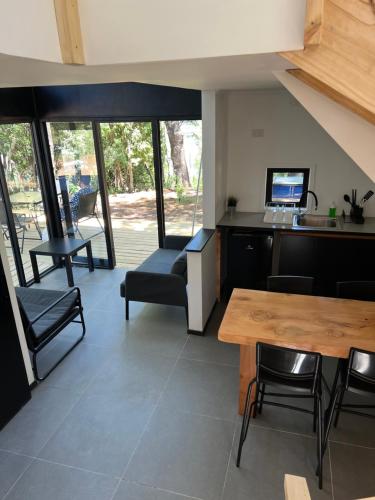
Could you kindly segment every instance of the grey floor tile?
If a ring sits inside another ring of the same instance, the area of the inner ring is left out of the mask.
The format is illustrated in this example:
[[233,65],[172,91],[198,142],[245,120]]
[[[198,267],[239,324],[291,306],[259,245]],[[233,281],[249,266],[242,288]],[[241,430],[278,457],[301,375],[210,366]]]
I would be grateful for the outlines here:
[[375,477],[374,473],[375,455],[375,450],[360,447],[331,443],[330,448],[332,467],[333,491],[335,500],[350,500],[371,497],[375,495]]
[[[272,429],[285,431],[309,436],[313,438],[313,416],[309,414],[284,408],[277,407],[270,405],[264,405],[261,415],[257,415],[256,419],[251,419],[251,424],[255,426],[264,427]],[[265,397],[268,401],[291,405],[309,410],[313,410],[313,400],[308,400],[289,398]],[[277,392],[282,392],[279,388],[274,391]],[[271,387],[265,390],[273,391]]]
[[[43,385],[68,389],[80,394],[83,393],[93,378],[113,353],[106,348],[86,343],[83,340],[49,376],[43,383]],[[60,354],[62,349],[67,345],[65,341],[65,346],[61,343],[56,346],[58,352],[50,351],[48,355],[51,361],[52,356],[56,356]]]
[[[337,428],[332,427],[330,433],[329,438],[331,441],[335,441],[343,443],[353,444],[368,447],[375,448],[375,418],[363,417],[343,412],[341,411]],[[359,404],[359,401],[351,397],[350,401]],[[368,401],[367,399],[366,404],[375,404],[375,401]]]
[[113,500],[189,500],[193,500],[192,498],[187,496],[169,492],[162,490],[124,481],[122,481],[120,486]]
[[125,338],[125,317],[123,311],[116,312],[91,309],[86,309],[84,312],[84,316],[86,324],[86,331],[85,342],[105,347],[120,347]]
[[0,448],[34,456],[38,453],[48,440],[61,424],[64,419],[78,399],[78,396],[72,391],[49,387],[42,384],[32,392],[32,399],[22,409],[0,432]]
[[6,452],[0,451],[0,498],[1,500],[21,474],[24,472],[31,462],[32,459],[27,457]]
[[227,421],[177,412],[173,412],[166,409],[159,409],[153,416],[145,432],[125,475],[125,479],[194,497],[210,500],[218,500],[221,494],[234,430],[233,424]]
[[116,393],[103,396],[90,395],[86,396],[79,401],[58,431],[51,439],[39,455],[41,458],[68,465],[79,467],[96,472],[105,473],[116,476],[122,475],[126,465],[136,445],[154,407],[151,403],[140,398],[136,399],[129,399]]
[[238,386],[239,375],[238,368],[229,366],[206,363],[184,359],[179,360],[171,376],[161,400],[161,405],[172,409],[177,408],[182,411],[190,412],[213,417],[234,420],[237,414]]
[[239,366],[239,347],[240,346],[219,341],[217,337],[218,331],[225,308],[222,304],[218,304],[215,309],[206,329],[204,336],[190,335],[187,343],[181,355],[184,358],[217,363],[230,365]]
[[327,458],[325,460],[323,490],[319,490],[317,479],[315,475],[316,461],[316,441],[307,437],[293,435],[288,433],[254,427],[250,427],[243,449],[240,468],[236,467],[235,462],[237,451],[239,431],[238,426],[224,491],[223,500],[263,500],[267,499],[278,500],[284,500],[284,490],[283,483],[285,474],[290,474],[306,477],[312,499],[331,499],[331,481],[329,464]]
[[6,497],[7,500],[98,500],[110,500],[116,486],[117,482],[115,478],[66,467],[41,461],[35,460],[31,466],[25,473]]
[[[172,357],[179,355],[187,340],[187,330],[186,321],[183,316],[179,316],[178,321],[174,320],[168,321],[168,311],[163,306],[159,312],[154,306],[151,310],[155,311],[155,316],[154,320],[150,317],[140,314],[130,321],[126,323],[126,337],[125,344],[131,348]],[[149,309],[150,305],[145,305],[142,311]]]
[[107,365],[106,363],[98,374],[93,380],[88,390],[88,394],[101,394],[103,395],[111,393],[115,396],[124,399],[143,398],[156,403],[159,397],[168,377],[172,370],[175,363],[175,358],[169,358],[161,355],[153,354],[122,348],[114,356]]

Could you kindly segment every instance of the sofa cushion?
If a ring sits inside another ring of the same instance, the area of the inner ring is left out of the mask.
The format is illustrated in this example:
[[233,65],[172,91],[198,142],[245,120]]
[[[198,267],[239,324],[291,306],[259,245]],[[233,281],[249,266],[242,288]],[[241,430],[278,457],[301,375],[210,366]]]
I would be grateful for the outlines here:
[[180,252],[179,250],[161,249],[157,249],[153,254],[144,261],[136,270],[140,272],[150,272],[155,273],[168,274],[171,272],[171,268],[176,258]]
[[183,249],[177,256],[174,261],[170,271],[172,274],[176,274],[180,275],[185,276],[187,268],[187,252]]
[[[50,305],[64,295],[67,291],[61,291],[41,289],[32,288],[16,287],[16,294],[21,304],[21,310],[25,327]],[[55,306],[33,325],[29,331],[38,343],[46,337],[65,319],[75,310],[78,293],[74,291]]]

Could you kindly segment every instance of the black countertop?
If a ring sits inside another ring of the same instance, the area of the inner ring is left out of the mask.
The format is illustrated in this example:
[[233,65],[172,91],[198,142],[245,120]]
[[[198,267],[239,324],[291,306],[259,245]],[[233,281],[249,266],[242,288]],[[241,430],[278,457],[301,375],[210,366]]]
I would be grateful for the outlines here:
[[358,224],[343,222],[342,218],[338,216],[339,222],[337,228],[307,227],[297,227],[290,224],[281,224],[267,223],[263,222],[264,212],[237,212],[233,215],[225,214],[223,218],[218,222],[217,227],[222,228],[262,229],[272,231],[289,231],[306,233],[307,232],[337,234],[370,235],[375,235],[375,217],[371,217],[365,218],[364,224]]

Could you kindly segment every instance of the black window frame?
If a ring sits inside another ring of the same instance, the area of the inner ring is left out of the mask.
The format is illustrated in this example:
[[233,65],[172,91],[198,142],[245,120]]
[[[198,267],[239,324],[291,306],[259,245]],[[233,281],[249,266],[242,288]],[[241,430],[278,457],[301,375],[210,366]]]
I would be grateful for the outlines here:
[[[310,168],[284,168],[271,167],[267,168],[266,179],[265,202],[265,206],[292,206],[296,204],[293,202],[273,202],[272,197],[273,175],[276,173],[303,173],[304,176],[303,181],[303,187],[302,192],[306,192],[309,188],[310,172]],[[307,196],[303,197],[301,207],[306,209],[307,201]]]

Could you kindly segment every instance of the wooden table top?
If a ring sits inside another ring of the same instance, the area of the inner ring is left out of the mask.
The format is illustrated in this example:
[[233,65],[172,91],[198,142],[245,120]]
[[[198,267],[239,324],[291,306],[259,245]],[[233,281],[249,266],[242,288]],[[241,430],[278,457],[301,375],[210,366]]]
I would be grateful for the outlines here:
[[297,295],[254,290],[234,289],[219,330],[218,336],[221,341],[245,345],[255,345],[258,341],[291,348],[319,352],[323,355],[337,357],[347,357],[351,346],[375,352],[375,302],[370,302],[314,296]]

